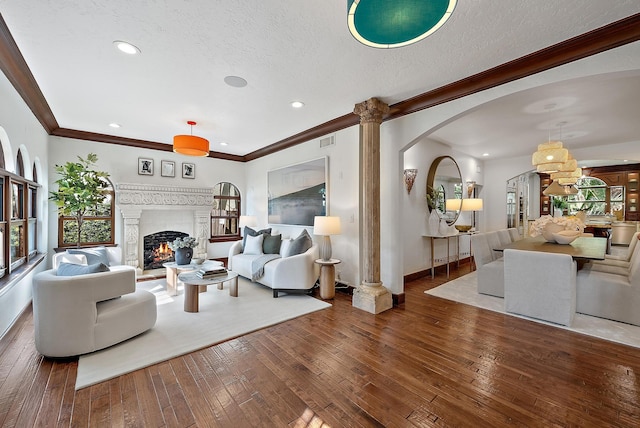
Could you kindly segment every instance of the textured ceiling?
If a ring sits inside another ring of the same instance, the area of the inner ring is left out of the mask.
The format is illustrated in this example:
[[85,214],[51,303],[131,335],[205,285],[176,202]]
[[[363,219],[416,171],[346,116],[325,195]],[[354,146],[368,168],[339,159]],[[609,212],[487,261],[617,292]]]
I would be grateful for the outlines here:
[[[399,49],[381,50],[360,45],[349,33],[346,24],[346,0],[274,0],[246,1],[200,0],[133,1],[129,0],[0,0],[0,11],[33,74],[60,127],[170,144],[173,135],[188,132],[187,119],[199,122],[193,133],[211,140],[211,150],[244,155],[350,112],[356,103],[375,96],[391,104],[428,91],[640,12],[639,0],[594,1],[590,0],[535,0],[535,9],[529,0],[491,0],[459,2],[451,19],[438,31],[420,43]],[[486,129],[482,132],[480,116],[469,119],[468,129],[441,130],[439,138],[470,152],[481,150],[474,135],[483,134],[487,140],[496,136]],[[139,47],[142,53],[133,57],[120,54],[112,45],[113,40],[125,40]],[[249,82],[245,88],[230,87],[222,80],[228,75],[241,76]],[[542,94],[526,93],[525,106],[558,93],[549,91]],[[289,105],[294,100],[305,102],[305,107],[295,111]],[[595,114],[586,105],[574,115]],[[576,82],[575,90],[589,90],[589,84]],[[601,100],[608,95],[603,91],[588,94]],[[123,126],[116,130],[107,125],[113,121]],[[510,110],[507,101],[495,108]],[[488,118],[493,130],[496,126],[495,119]]]

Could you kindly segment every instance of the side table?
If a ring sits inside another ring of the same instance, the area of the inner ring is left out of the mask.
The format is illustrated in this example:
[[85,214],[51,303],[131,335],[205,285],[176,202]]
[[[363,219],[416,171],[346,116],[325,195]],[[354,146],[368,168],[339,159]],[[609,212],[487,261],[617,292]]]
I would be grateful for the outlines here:
[[318,259],[314,262],[320,265],[320,297],[323,299],[333,299],[335,296],[335,265],[341,263],[341,260],[337,259],[330,259],[328,260]]

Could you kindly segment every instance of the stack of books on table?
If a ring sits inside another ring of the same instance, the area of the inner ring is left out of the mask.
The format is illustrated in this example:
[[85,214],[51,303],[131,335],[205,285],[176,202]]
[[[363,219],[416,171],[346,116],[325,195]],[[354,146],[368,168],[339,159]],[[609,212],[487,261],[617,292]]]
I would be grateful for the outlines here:
[[202,279],[206,279],[218,277],[227,275],[227,269],[221,266],[220,267],[216,267],[208,269],[204,269],[204,268],[197,271],[195,272],[196,276]]

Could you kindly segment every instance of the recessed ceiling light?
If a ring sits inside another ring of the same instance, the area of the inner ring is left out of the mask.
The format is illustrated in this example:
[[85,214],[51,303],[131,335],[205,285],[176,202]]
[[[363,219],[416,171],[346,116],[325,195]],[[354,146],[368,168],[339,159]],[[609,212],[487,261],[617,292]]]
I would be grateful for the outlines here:
[[228,85],[233,87],[240,88],[247,86],[247,82],[244,78],[237,76],[227,76],[224,78],[224,82]]
[[221,142],[220,145],[222,146],[226,146],[229,144],[225,142]]
[[483,153],[482,156],[485,157],[489,156],[489,153]]
[[110,123],[109,126],[113,128],[120,128],[121,126],[120,124],[116,123]]
[[113,43],[117,49],[124,53],[131,55],[133,55],[141,53],[140,49],[134,45],[127,42],[117,40],[113,42]]
[[304,103],[299,101],[294,101],[290,103],[293,108],[302,108],[304,105]]

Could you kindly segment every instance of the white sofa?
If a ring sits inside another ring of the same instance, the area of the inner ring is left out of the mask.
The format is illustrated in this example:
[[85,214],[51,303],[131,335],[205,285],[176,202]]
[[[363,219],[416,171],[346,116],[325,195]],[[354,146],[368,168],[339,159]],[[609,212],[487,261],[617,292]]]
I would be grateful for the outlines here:
[[[257,279],[257,282],[273,289],[273,298],[278,297],[279,292],[309,292],[314,286],[319,276],[319,267],[314,261],[319,258],[319,250],[317,244],[313,244],[306,252],[299,254],[269,261],[264,266],[264,275]],[[242,254],[243,240],[234,243],[229,250],[228,259],[228,269],[233,271],[250,280],[252,279],[252,261],[261,255],[248,255]]]
[[35,275],[33,279],[33,305],[35,340],[36,350],[47,357],[68,357],[87,353],[108,347],[142,333],[152,327],[156,323],[157,309],[155,295],[145,290],[136,290],[135,269],[130,268],[72,276],[58,276],[56,269],[46,270]]

